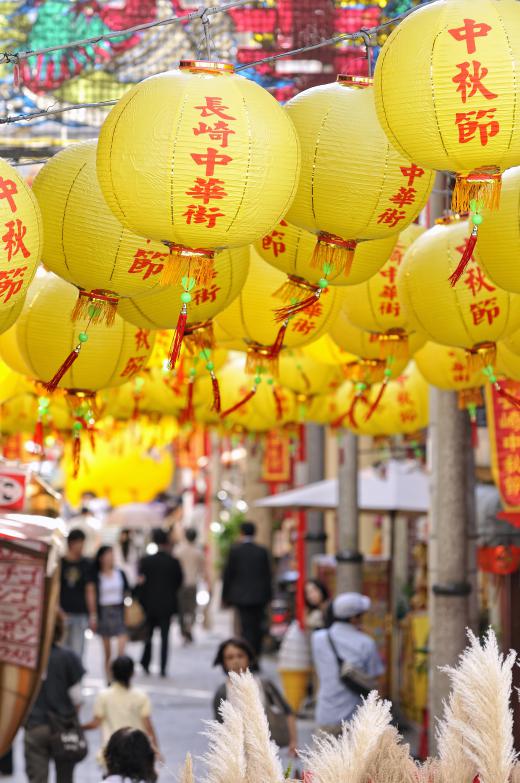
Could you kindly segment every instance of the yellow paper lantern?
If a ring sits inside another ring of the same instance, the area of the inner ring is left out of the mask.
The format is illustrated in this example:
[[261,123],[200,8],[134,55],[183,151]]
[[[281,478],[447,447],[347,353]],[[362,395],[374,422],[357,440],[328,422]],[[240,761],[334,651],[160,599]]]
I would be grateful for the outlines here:
[[287,388],[296,393],[309,397],[331,393],[340,385],[343,379],[340,368],[317,361],[306,355],[301,351],[288,349],[280,356],[278,379],[280,385]]
[[[65,356],[73,349],[77,351],[77,359],[59,380],[59,388],[93,392],[108,386],[117,386],[127,382],[145,367],[153,347],[154,333],[137,328],[117,316],[111,329],[100,323],[90,325],[87,332],[88,342],[84,340],[86,324],[83,320],[74,325],[70,320],[70,312],[76,299],[76,291],[74,287],[54,275],[50,274],[35,279],[29,290],[24,308],[14,327],[17,347],[28,376],[45,383],[51,379]],[[2,358],[10,365],[10,356],[2,351]],[[86,345],[82,351],[77,346]]]
[[172,274],[176,275],[180,262],[185,269],[193,258],[211,258],[215,250],[249,244],[270,231],[285,214],[292,200],[299,171],[299,147],[294,128],[277,101],[265,90],[253,81],[234,74],[230,64],[183,61],[178,69],[158,74],[146,79],[129,90],[109,114],[100,131],[97,166],[99,181],[108,204],[120,222],[133,232],[170,245]]
[[520,298],[493,285],[473,257],[460,284],[454,289],[450,284],[448,278],[457,265],[467,246],[467,221],[445,219],[419,237],[408,250],[400,266],[398,277],[398,287],[400,299],[407,312],[410,324],[425,334],[434,342],[466,349],[482,368],[492,363],[495,357],[495,343],[520,328]]
[[0,329],[4,320],[9,320],[14,308],[24,299],[27,290],[36,272],[41,256],[43,237],[40,211],[36,200],[30,188],[14,168],[0,157]]
[[[330,365],[342,366],[356,360],[356,356],[352,353],[342,350],[336,342],[332,338],[330,334],[326,334],[311,344],[305,346],[301,349],[303,354],[319,362]],[[335,321],[331,326],[332,330],[341,314],[341,310]]]
[[397,287],[397,276],[401,262],[407,249],[426,230],[421,226],[413,224],[401,233],[388,261],[368,281],[344,290],[344,311],[349,321],[355,326],[374,334],[374,339],[380,343],[382,355],[404,356],[408,358],[405,348],[408,340],[408,325],[406,313],[400,303]]
[[520,6],[513,0],[439,0],[412,13],[397,26],[383,46],[375,70],[375,101],[380,122],[395,148],[421,166],[443,171],[450,170],[457,172],[457,185],[454,195],[454,210],[468,212],[472,198],[495,207],[500,191],[500,172],[520,163],[520,128],[517,121],[516,108],[520,100]]
[[273,315],[279,304],[276,293],[284,281],[284,275],[263,261],[255,250],[251,248],[251,259],[248,277],[239,295],[228,308],[218,315],[216,319],[218,326],[218,342],[224,347],[248,351],[248,371],[255,373],[258,367],[264,367],[272,371],[283,344],[289,348],[296,348],[312,342],[325,334],[334,320],[341,304],[342,290],[334,287],[328,288],[318,301],[313,302],[305,310],[284,322],[280,328]]
[[314,87],[301,93],[288,102],[286,109],[297,130],[302,152],[302,167],[297,193],[286,217],[287,221],[318,235],[319,242],[312,262],[319,268],[340,267],[349,272],[357,241],[386,238],[401,231],[415,219],[427,201],[433,184],[433,173],[408,162],[409,158],[396,151],[390,144],[378,121],[374,104],[374,93],[370,79],[340,76],[337,83]]
[[104,317],[109,321],[113,318],[119,297],[139,296],[158,287],[162,270],[168,257],[168,251],[162,243],[148,240],[131,232],[119,222],[108,207],[99,186],[96,171],[96,142],[91,141],[72,145],[51,158],[35,178],[33,188],[41,208],[44,231],[43,260],[48,269],[79,288],[81,292],[76,310],[76,317],[84,316],[91,300],[95,300],[99,313],[98,318]]
[[337,420],[341,413],[336,392],[323,395],[317,395],[300,401],[297,396],[297,409],[300,413],[303,421],[317,424],[325,426],[334,424]]
[[502,190],[499,210],[489,214],[479,230],[479,238],[476,254],[480,265],[493,283],[502,288],[511,292],[520,293],[520,266],[516,261],[520,256],[520,167],[516,167],[504,172],[502,179]]
[[12,307],[3,309],[0,309],[0,335],[4,335],[13,326],[22,310],[24,304],[25,298],[21,298],[19,302]]
[[300,299],[320,295],[322,290],[319,284],[324,278],[329,283],[335,285],[356,285],[368,279],[378,271],[391,254],[396,240],[395,236],[362,243],[357,250],[354,263],[347,277],[341,267],[332,268],[329,274],[325,276],[323,270],[315,267],[312,262],[318,239],[314,234],[290,224],[283,219],[270,233],[255,243],[255,248],[264,260],[287,275],[287,279],[279,291],[279,295],[282,300],[288,302],[295,298]]
[[516,381],[520,381],[520,354],[511,349],[506,342],[498,343],[497,350],[496,368],[497,374]]

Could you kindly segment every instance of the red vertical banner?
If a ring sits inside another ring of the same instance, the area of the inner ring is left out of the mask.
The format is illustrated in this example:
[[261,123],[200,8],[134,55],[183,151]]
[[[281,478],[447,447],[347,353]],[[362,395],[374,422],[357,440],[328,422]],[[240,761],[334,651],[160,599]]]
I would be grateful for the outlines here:
[[272,430],[267,435],[265,441],[262,475],[263,481],[267,483],[289,483],[291,476],[291,470],[290,447],[289,437],[287,433]]
[[[503,504],[508,511],[520,512],[520,411],[507,397],[501,396],[494,386],[488,384],[486,388],[486,409],[490,442],[492,474]],[[516,398],[520,398],[520,382],[509,380],[500,381],[500,387]]]
[[33,669],[37,668],[40,652],[40,637],[44,607],[45,585],[45,562],[41,557],[27,553],[20,553],[0,544],[0,663],[6,663]]

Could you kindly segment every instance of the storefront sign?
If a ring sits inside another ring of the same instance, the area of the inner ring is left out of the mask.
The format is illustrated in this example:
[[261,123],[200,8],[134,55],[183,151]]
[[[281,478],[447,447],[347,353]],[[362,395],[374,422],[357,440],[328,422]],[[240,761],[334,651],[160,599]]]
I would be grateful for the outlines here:
[[[514,511],[520,511],[520,410],[506,397],[501,396],[493,386],[488,385],[486,389],[486,407],[490,441],[492,468],[493,477],[503,503],[507,510]],[[509,380],[501,380],[499,385],[515,398],[520,398],[520,382]]]
[[265,440],[262,476],[263,481],[267,483],[289,483],[291,478],[291,464],[289,438],[286,434],[273,430],[268,433]]
[[38,666],[45,582],[45,562],[40,558],[27,553],[20,553],[5,546],[0,546],[0,663],[7,663],[34,669]]
[[26,476],[25,472],[19,470],[6,468],[0,468],[0,511],[6,511],[10,510],[17,511],[21,511],[24,507],[26,487]]

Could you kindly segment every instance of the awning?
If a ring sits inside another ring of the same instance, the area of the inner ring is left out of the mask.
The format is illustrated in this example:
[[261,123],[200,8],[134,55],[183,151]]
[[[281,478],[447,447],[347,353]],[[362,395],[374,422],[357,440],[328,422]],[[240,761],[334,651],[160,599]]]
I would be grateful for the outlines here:
[[[382,468],[366,468],[359,473],[359,507],[361,511],[379,512],[402,511],[407,512],[426,513],[430,507],[429,478],[425,471],[414,462],[392,460]],[[338,508],[338,479],[329,479],[267,497],[256,501],[255,506],[271,508],[283,508],[333,510]]]

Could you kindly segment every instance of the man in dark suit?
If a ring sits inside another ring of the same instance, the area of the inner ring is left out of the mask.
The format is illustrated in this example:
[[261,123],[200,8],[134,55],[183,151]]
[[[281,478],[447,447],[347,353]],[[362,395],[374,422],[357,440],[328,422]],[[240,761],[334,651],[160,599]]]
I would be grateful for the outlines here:
[[158,529],[153,532],[153,541],[158,548],[157,552],[142,559],[139,566],[139,580],[138,597],[141,602],[146,615],[148,633],[141,661],[142,668],[148,673],[151,658],[153,632],[157,626],[161,630],[161,676],[166,677],[169,649],[169,633],[172,616],[178,611],[177,596],[183,581],[182,570],[178,560],[171,555],[169,538],[166,531]]
[[258,655],[261,651],[264,623],[267,606],[272,598],[272,576],[270,558],[267,549],[255,543],[256,527],[253,522],[243,522],[240,528],[241,536],[238,544],[232,546],[223,576],[223,601],[226,605],[235,607],[238,613],[242,637],[247,640]]

